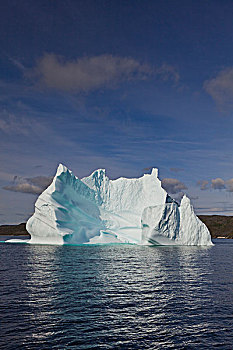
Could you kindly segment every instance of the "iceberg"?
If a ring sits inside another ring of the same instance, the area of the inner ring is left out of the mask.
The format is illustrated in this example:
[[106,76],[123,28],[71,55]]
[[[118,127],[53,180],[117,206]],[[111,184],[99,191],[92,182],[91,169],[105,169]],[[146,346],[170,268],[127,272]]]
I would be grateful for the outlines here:
[[35,204],[35,211],[33,215],[27,222],[26,228],[32,237],[27,243],[48,244],[94,244],[121,243],[151,245],[212,245],[210,233],[205,225],[195,214],[192,206],[188,197],[184,196],[180,205],[173,200],[161,186],[161,182],[158,177],[158,171],[155,167],[150,174],[145,174],[139,178],[119,178],[111,181],[107,176],[104,169],[99,169],[93,172],[90,176],[80,179],[72,174],[64,165],[60,164],[51,184],[38,198]]

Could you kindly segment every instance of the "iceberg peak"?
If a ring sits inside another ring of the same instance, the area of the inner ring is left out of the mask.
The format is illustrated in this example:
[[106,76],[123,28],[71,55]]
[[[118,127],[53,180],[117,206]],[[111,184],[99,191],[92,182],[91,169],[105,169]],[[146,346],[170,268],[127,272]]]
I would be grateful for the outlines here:
[[180,206],[181,205],[190,205],[191,201],[190,200],[187,196],[188,195],[184,194],[181,200]]
[[55,177],[59,176],[60,174],[67,171],[68,169],[66,166],[61,163],[58,164],[60,165],[58,165]]
[[151,173],[152,176],[158,177],[158,169],[156,168],[152,168]]

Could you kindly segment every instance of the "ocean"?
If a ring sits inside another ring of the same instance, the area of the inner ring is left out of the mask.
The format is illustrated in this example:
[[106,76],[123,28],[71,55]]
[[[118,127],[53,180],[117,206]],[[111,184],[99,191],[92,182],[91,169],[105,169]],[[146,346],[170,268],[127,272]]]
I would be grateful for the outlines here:
[[233,240],[217,239],[214,247],[193,247],[117,245],[90,246],[55,246],[0,243],[0,348],[5,350],[48,349],[170,349],[233,349]]

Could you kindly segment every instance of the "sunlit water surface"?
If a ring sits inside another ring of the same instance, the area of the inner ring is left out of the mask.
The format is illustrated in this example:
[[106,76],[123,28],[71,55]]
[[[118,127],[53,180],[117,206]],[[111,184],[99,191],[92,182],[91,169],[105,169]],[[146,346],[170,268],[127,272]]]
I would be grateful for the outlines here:
[[153,247],[126,245],[84,246],[50,246],[1,243],[0,248],[0,297],[0,348],[5,350],[12,349],[155,349],[233,349],[233,279],[232,275],[233,247],[233,240],[215,240],[215,246],[210,248],[190,247]]

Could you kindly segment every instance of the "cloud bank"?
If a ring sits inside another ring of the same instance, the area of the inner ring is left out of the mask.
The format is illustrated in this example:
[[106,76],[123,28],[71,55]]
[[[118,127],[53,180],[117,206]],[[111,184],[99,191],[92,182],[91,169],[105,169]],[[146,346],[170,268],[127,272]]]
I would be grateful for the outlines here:
[[[202,190],[212,189],[215,190],[225,190],[228,192],[233,192],[233,179],[226,180],[226,181],[221,178],[216,178],[211,180],[210,181],[210,182],[206,180],[201,180],[197,182],[197,185],[201,187],[199,188]],[[208,185],[211,184],[211,186]]]
[[215,178],[217,179],[212,179],[211,182],[211,187],[214,189],[218,189],[220,190],[225,188],[225,182],[224,180],[220,178]]
[[197,185],[201,187],[199,188],[204,191],[205,189],[206,191],[209,187],[209,181],[207,180],[201,180],[197,182]]
[[146,80],[154,76],[163,81],[173,81],[174,83],[178,83],[180,76],[176,69],[171,65],[165,64],[157,68],[145,63],[142,63],[135,59],[130,57],[112,56],[114,55],[107,54],[96,56],[78,58],[75,60],[66,60],[62,57],[51,53],[46,53],[38,60],[36,66],[31,70],[26,73],[26,76],[37,80],[39,84],[48,88],[68,92],[88,92],[103,88],[115,88],[119,83],[140,80]]
[[37,176],[38,177],[28,178],[19,178],[15,175],[14,184],[3,187],[3,189],[16,192],[26,193],[35,194],[37,195],[41,193],[51,184],[53,177]]
[[228,192],[233,192],[233,179],[230,179],[225,182],[226,188]]
[[164,178],[161,182],[162,187],[169,193],[172,194],[176,194],[184,190],[188,188],[181,182],[177,179],[173,178]]
[[121,82],[135,80],[145,80],[153,74],[151,67],[147,64],[143,64],[132,58],[108,55],[108,54],[97,56],[79,58],[72,61],[67,61],[61,57],[54,54],[46,54],[39,59],[33,73],[38,78],[40,83],[46,87],[64,91],[88,92],[103,87],[107,87],[112,88]]
[[233,97],[233,69],[232,67],[230,68],[224,69],[218,73],[216,77],[211,79],[204,82],[204,88],[206,91],[214,100],[220,107],[229,107],[229,106],[233,107],[233,101],[232,103]]

